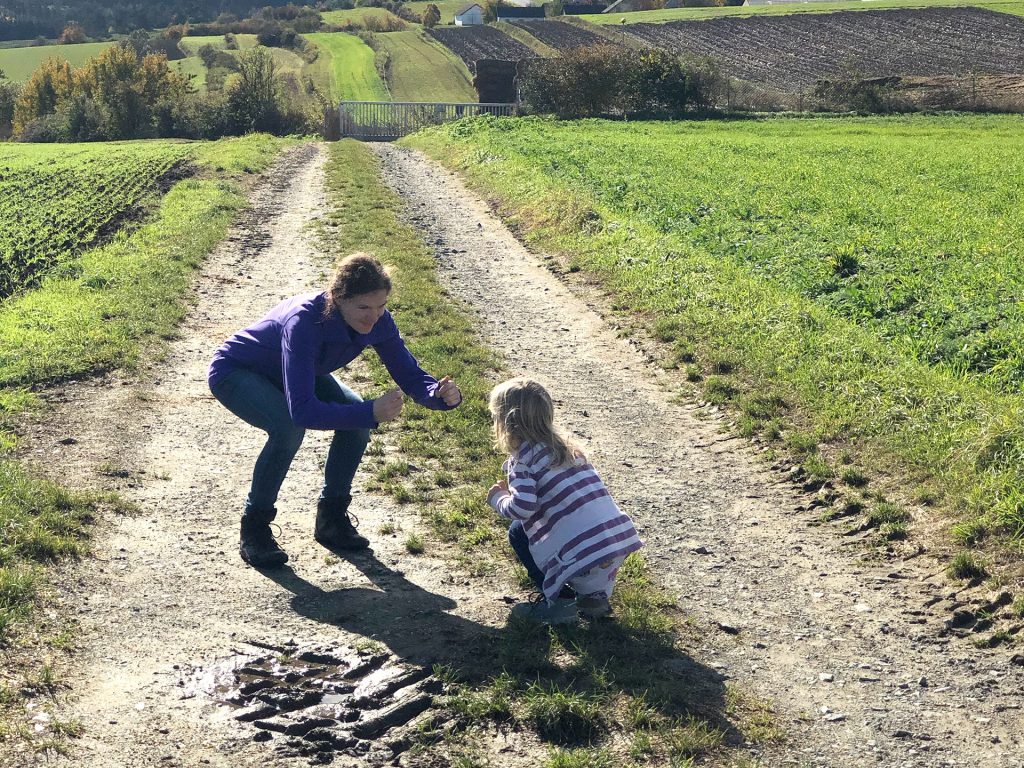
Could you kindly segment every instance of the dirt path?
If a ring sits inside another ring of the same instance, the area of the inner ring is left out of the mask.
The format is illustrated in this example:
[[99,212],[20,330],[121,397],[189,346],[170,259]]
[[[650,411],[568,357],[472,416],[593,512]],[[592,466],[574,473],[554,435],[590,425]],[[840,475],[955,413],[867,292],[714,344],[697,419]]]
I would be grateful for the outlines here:
[[[410,220],[436,245],[441,271],[453,292],[473,307],[486,338],[507,357],[511,371],[539,376],[558,397],[566,425],[586,439],[614,494],[642,526],[654,570],[679,596],[680,606],[707,628],[705,645],[693,650],[698,660],[776,703],[792,739],[784,759],[774,755],[770,764],[925,766],[1024,766],[1022,712],[1024,669],[1009,662],[1010,653],[982,651],[939,634],[955,591],[913,563],[872,564],[828,531],[808,527],[818,515],[799,511],[808,501],[780,486],[739,440],[724,440],[716,415],[670,403],[671,385],[634,347],[619,339],[600,316],[527,252],[453,176],[412,151],[379,144],[385,180],[407,200]],[[921,607],[937,597],[938,610],[931,614]]]
[[[396,525],[404,538],[417,524],[385,500],[357,496],[354,505],[375,551],[341,562],[312,541],[313,516],[327,444],[324,434],[308,433],[278,503],[281,542],[292,557],[288,567],[266,576],[244,565],[237,555],[237,522],[262,435],[233,418],[210,396],[204,378],[211,353],[228,334],[252,321],[284,297],[318,286],[328,263],[307,234],[307,225],[325,211],[323,146],[306,145],[288,153],[255,191],[251,210],[207,262],[197,286],[198,302],[166,359],[137,381],[113,379],[70,387],[50,397],[57,412],[25,436],[27,454],[72,485],[93,484],[104,476],[142,510],[139,515],[104,522],[97,533],[97,558],[65,574],[61,603],[78,618],[86,649],[64,675],[71,693],[54,714],[61,720],[76,720],[84,726],[68,764],[81,768],[123,766],[259,766],[295,764],[296,752],[316,753],[326,741],[311,745],[276,730],[264,731],[272,743],[253,742],[260,730],[235,720],[236,709],[218,704],[261,677],[236,673],[243,665],[309,677],[291,689],[281,684],[282,711],[297,710],[310,685],[321,685],[344,704],[330,714],[348,718],[403,701],[422,701],[422,668],[477,643],[507,610],[492,595],[476,596],[471,585],[455,582],[443,560],[405,554],[398,534],[378,535],[384,523]],[[373,738],[334,739],[334,765],[376,765],[392,754],[376,733]],[[279,664],[310,649],[335,657],[338,663]],[[415,582],[403,573],[408,564],[415,572]]]
[[[251,211],[207,262],[198,284],[197,305],[165,359],[140,381],[112,380],[70,387],[52,398],[56,413],[26,436],[27,452],[68,480],[105,476],[142,510],[139,515],[104,522],[97,534],[98,559],[67,572],[62,600],[79,619],[86,648],[69,673],[72,694],[55,713],[85,726],[72,758],[50,762],[80,766],[283,766],[328,753],[337,765],[376,765],[403,747],[401,724],[430,716],[428,664],[480,657],[507,614],[505,585],[463,579],[441,558],[407,555],[400,543],[417,521],[380,498],[358,494],[354,505],[375,551],[343,561],[326,555],[310,538],[325,437],[309,432],[278,501],[282,543],[293,559],[286,570],[265,575],[243,565],[236,554],[237,519],[261,436],[229,415],[208,394],[204,376],[211,349],[283,297],[318,285],[325,263],[304,230],[325,208],[322,146],[306,145],[286,154],[255,192]],[[989,654],[938,638],[934,624],[911,624],[905,607],[942,590],[908,567],[877,570],[793,510],[800,503],[734,441],[723,441],[715,419],[700,419],[691,407],[676,405],[645,358],[543,267],[456,180],[414,153],[380,145],[385,178],[408,200],[410,218],[436,247],[448,287],[476,310],[483,333],[506,355],[512,370],[535,373],[551,385],[568,426],[585,438],[615,493],[643,528],[653,569],[706,631],[691,660],[721,697],[729,679],[776,702],[792,741],[766,765],[1020,766],[1021,669],[1007,665],[1006,654]],[[305,698],[316,685],[319,714],[359,726],[299,734],[291,709],[310,714]],[[273,675],[295,678],[270,713],[261,713],[253,695]],[[507,741],[495,766],[538,765],[536,744]],[[268,726],[257,730],[220,702],[233,695]],[[402,527],[400,534],[380,534],[384,522]]]

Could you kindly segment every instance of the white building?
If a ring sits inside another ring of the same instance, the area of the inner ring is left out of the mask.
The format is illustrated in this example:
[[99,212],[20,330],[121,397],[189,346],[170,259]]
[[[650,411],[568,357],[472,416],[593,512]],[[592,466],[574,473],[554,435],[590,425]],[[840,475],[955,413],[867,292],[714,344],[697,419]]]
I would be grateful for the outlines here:
[[455,15],[455,25],[459,26],[480,25],[484,23],[483,15],[484,11],[483,6],[473,3],[462,7]]

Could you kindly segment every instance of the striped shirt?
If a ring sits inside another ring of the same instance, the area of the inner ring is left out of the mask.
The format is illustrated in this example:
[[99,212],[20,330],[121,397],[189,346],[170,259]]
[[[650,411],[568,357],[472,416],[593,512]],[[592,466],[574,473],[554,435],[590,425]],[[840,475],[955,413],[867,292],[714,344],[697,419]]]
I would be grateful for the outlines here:
[[490,496],[489,503],[503,517],[523,522],[532,556],[544,575],[543,592],[549,601],[554,599],[564,584],[597,566],[622,559],[643,546],[632,522],[617,506],[594,468],[587,462],[571,465],[551,466],[551,450],[543,444],[523,443],[515,455],[504,464],[510,490]]

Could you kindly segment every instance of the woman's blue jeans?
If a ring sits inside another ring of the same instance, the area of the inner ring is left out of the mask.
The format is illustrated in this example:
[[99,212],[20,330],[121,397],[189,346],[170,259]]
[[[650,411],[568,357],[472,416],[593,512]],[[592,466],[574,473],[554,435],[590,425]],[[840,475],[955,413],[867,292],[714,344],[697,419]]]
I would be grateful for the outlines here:
[[[213,396],[230,411],[247,423],[267,433],[268,439],[256,462],[245,509],[247,513],[254,511],[268,512],[274,508],[280,488],[304,437],[305,430],[295,425],[290,416],[283,391],[266,376],[244,369],[236,369],[211,388]],[[368,429],[336,430],[328,453],[321,499],[350,495],[353,480],[370,437]],[[331,375],[315,377],[315,396],[323,402],[354,403],[363,401],[360,396]]]

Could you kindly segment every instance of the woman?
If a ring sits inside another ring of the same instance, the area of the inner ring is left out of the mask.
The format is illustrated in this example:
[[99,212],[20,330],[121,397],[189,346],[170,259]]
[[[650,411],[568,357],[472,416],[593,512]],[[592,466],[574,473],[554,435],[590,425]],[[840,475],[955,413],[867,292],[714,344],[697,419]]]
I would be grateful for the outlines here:
[[[278,493],[307,428],[335,431],[326,462],[324,486],[318,504],[314,538],[331,549],[363,549],[370,543],[357,532],[348,514],[352,482],[369,438],[369,430],[400,415],[403,391],[419,404],[439,411],[454,408],[462,402],[458,386],[446,376],[439,381],[424,372],[407,349],[386,306],[393,285],[382,264],[371,254],[355,253],[340,261],[325,292],[298,295],[282,302],[258,323],[234,334],[216,352],[207,376],[212,395],[240,419],[268,433],[267,443],[258,457],[241,521],[240,553],[243,560],[256,567],[278,566],[289,560],[270,532]],[[368,346],[374,347],[399,389],[392,389],[368,403],[330,374],[353,360]]]

